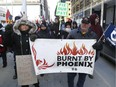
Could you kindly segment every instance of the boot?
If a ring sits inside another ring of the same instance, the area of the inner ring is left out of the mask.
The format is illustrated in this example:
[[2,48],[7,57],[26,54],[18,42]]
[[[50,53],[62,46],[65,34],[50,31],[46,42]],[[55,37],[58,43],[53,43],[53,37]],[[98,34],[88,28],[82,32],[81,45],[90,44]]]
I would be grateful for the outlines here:
[[29,87],[29,85],[23,85],[20,87]]
[[42,77],[46,74],[40,74],[41,78]]
[[17,75],[15,74],[13,77],[13,79],[17,79]]
[[7,65],[7,60],[6,53],[5,52],[1,54],[3,62],[3,67],[4,69]]
[[92,79],[95,77],[92,75],[88,75],[89,78]]
[[38,83],[32,84],[36,87],[40,87],[39,84],[39,80]]
[[3,68],[7,67],[7,63],[5,63],[4,65],[3,63]]

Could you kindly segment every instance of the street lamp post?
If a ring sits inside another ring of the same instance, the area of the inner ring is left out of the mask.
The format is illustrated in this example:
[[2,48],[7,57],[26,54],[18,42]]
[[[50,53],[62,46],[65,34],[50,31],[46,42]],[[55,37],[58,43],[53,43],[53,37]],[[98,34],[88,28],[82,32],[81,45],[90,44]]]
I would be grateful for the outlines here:
[[22,0],[22,12],[21,12],[23,17],[27,19],[27,5],[26,0]]

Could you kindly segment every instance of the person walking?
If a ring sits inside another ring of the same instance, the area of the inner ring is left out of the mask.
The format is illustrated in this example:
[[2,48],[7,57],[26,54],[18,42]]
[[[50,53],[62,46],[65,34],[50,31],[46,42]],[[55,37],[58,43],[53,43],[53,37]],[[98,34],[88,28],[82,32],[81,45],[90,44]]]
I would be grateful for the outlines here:
[[[92,13],[94,14],[90,15],[90,19],[91,27],[90,25],[91,31],[95,32],[99,40],[103,34],[103,31],[101,26],[99,22],[99,17],[96,13]],[[98,60],[100,53],[100,51],[96,51],[96,55],[97,53],[95,60],[96,62]],[[95,77],[93,75],[89,75],[89,78],[93,79]],[[102,37],[102,39],[103,39],[103,38]]]
[[92,13],[94,14],[90,15],[90,19],[91,27],[90,25],[91,30],[97,34],[98,38],[98,39],[102,36],[103,32],[102,28],[99,22],[99,17],[96,13]]
[[[90,23],[89,18],[85,17],[84,17],[81,22],[81,24],[79,28],[80,29],[75,29],[70,32],[67,38],[68,39],[96,39],[97,41],[97,35],[94,33],[96,32],[90,31]],[[82,73],[78,73],[79,74],[78,81],[76,85],[76,87],[83,87],[86,79],[86,75],[88,74]],[[77,73],[72,73],[68,73],[67,78],[68,76],[68,87],[74,87],[74,79]],[[97,50],[101,50],[102,48],[102,44],[101,44],[97,42],[95,44],[94,43],[92,47]]]
[[3,25],[2,27],[2,24],[0,24],[0,55],[2,58],[3,62],[3,66],[1,67],[5,68],[7,66],[7,62],[6,51],[7,51],[6,46],[4,42],[5,42],[4,31],[2,29]]
[[[17,75],[16,60],[16,56],[18,55],[22,56],[21,55],[23,56],[24,55],[30,55],[31,53],[30,49],[29,40],[30,35],[36,32],[37,28],[36,24],[33,23],[28,20],[20,19],[16,21],[13,27],[13,30],[12,39],[10,43],[12,43],[14,53],[15,57],[15,76],[17,79]],[[35,87],[39,87],[39,83],[35,83],[34,85]],[[29,87],[29,85],[23,85],[20,87]]]

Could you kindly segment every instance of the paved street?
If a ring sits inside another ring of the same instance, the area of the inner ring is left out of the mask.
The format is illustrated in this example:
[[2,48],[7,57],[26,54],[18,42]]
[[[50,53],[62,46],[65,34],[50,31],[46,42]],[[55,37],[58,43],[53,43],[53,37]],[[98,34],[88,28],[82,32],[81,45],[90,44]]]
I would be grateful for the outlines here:
[[[94,77],[94,79],[89,79],[91,78],[87,77],[86,80],[84,87],[115,87],[116,84],[114,84],[115,82],[116,77],[115,72],[115,67],[110,64],[109,62],[102,58],[101,58],[96,62],[95,66]],[[2,60],[0,57],[0,87],[21,87],[19,86],[18,85],[17,80],[13,80],[12,78],[14,74],[13,65],[13,58],[11,54],[6,55],[8,56],[8,66],[6,68],[2,68]],[[43,77],[38,77],[40,80],[40,87],[68,87],[67,84],[67,74],[47,74]],[[75,79],[75,84],[76,86],[76,82],[78,78],[78,74]],[[30,87],[35,87],[32,85],[30,85]]]

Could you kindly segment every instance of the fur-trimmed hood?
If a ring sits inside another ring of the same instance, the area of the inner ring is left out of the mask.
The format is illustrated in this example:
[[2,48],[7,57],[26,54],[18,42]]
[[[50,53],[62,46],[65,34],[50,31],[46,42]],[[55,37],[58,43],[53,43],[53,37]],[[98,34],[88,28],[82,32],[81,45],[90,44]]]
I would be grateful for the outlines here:
[[31,28],[28,33],[30,34],[35,33],[37,29],[37,25],[34,23],[28,20],[20,19],[16,21],[13,27],[13,31],[18,35],[21,35],[21,33],[19,29],[19,26],[22,25],[28,25],[30,28],[31,26]]

